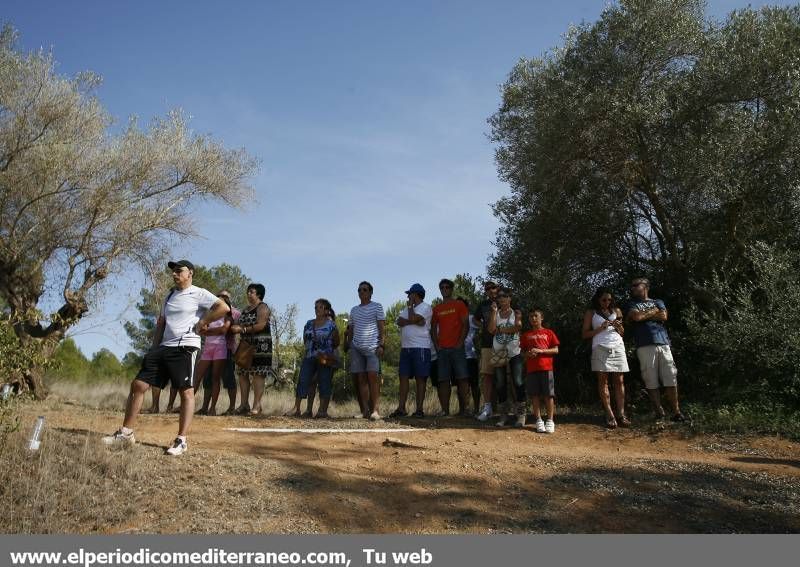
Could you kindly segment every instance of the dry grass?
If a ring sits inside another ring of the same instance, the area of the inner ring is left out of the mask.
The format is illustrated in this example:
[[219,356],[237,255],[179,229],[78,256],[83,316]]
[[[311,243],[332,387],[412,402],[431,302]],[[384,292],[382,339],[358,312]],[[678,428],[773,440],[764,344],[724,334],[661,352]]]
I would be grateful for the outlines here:
[[[4,512],[0,519],[0,533],[72,533],[79,525],[81,532],[102,533],[110,526],[121,522],[132,514],[135,487],[145,479],[145,465],[129,451],[109,451],[98,443],[96,438],[84,432],[63,432],[46,428],[40,451],[28,451],[27,438],[30,432],[23,430],[11,434],[1,456],[4,464],[0,469],[0,507]],[[131,503],[109,507],[108,502]]]
[[[111,410],[123,410],[128,396],[129,384],[121,383],[110,383],[90,384],[68,381],[59,381],[49,385],[51,392],[58,399],[89,408]],[[283,415],[294,407],[295,398],[293,390],[280,390],[268,387],[262,399],[262,408],[265,415]],[[359,413],[358,403],[352,400],[342,402],[332,401],[329,413],[336,416],[351,416]],[[429,386],[424,405],[424,410],[427,415],[434,415],[441,409],[434,389]],[[382,393],[381,404],[381,414],[387,415],[396,408],[397,398],[396,393]],[[227,410],[227,394],[222,391],[217,406],[218,413]],[[410,414],[415,408],[415,398],[412,388],[406,407]],[[169,394],[167,389],[161,394],[160,405],[161,412],[165,410]],[[202,388],[195,396],[195,407],[199,408],[202,404],[203,394]],[[451,397],[451,409],[456,409],[457,402],[454,391]],[[145,398],[143,409],[150,406],[151,400],[149,394]],[[302,411],[306,410],[306,402],[302,401]],[[318,398],[314,405],[314,411],[318,406]]]

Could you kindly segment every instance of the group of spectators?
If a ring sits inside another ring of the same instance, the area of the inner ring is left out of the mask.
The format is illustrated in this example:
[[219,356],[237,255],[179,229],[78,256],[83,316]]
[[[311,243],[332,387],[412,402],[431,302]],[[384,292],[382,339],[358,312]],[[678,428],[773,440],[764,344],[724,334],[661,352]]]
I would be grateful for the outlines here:
[[[537,433],[555,432],[555,381],[553,360],[559,349],[559,337],[544,325],[546,313],[536,306],[525,313],[530,329],[523,332],[524,314],[514,303],[511,291],[488,280],[484,286],[485,298],[471,310],[467,300],[453,297],[454,283],[447,278],[438,282],[441,299],[434,307],[425,302],[426,290],[417,282],[406,291],[407,303],[395,321],[401,331],[398,404],[388,417],[401,418],[409,415],[407,404],[412,378],[416,392],[414,417],[423,417],[428,379],[436,391],[440,407],[439,416],[449,416],[452,388],[456,387],[459,414],[488,422],[497,408],[497,426],[525,427],[529,400]],[[194,267],[187,259],[169,263],[175,285],[165,300],[157,324],[153,344],[131,386],[122,427],[103,441],[109,444],[134,443],[133,427],[147,389],[169,385],[181,395],[179,432],[167,454],[179,455],[187,449],[186,436],[194,410],[194,392],[205,378],[204,403],[198,413],[215,416],[217,399],[224,385],[230,401],[226,414],[260,414],[266,376],[273,366],[269,307],[264,303],[265,287],[257,283],[247,287],[247,306],[240,312],[231,305],[229,292],[223,289],[216,295],[192,284]],[[619,307],[610,288],[598,288],[583,318],[582,337],[592,341],[591,368],[595,374],[608,428],[631,425],[626,413],[623,374],[629,371],[624,340],[626,326],[631,326],[642,376],[656,415],[665,418],[660,393],[668,400],[672,421],[684,421],[678,402],[676,372],[665,324],[668,314],[663,301],[649,297],[649,280],[640,277],[632,282],[630,299]],[[300,416],[302,400],[309,399],[306,415],[312,415],[311,399],[318,390],[320,402],[316,418],[328,417],[334,369],[345,365],[360,409],[356,417],[380,420],[380,376],[386,336],[385,315],[382,304],[372,301],[373,286],[365,280],[357,288],[359,303],[350,310],[342,342],[333,309],[328,299],[315,300],[315,315],[303,328],[304,353],[296,389],[295,406],[287,415]],[[233,354],[237,339],[255,347],[251,365],[237,369],[241,405],[234,407],[237,394],[233,366]],[[200,361],[195,362],[201,343],[205,336]],[[248,405],[252,386],[253,406]]]

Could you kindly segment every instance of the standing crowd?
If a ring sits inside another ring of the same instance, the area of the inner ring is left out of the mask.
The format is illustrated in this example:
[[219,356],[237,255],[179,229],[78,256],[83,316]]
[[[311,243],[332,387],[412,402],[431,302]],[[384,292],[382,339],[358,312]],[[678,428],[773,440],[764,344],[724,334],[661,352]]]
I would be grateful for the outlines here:
[[[395,321],[401,332],[398,404],[388,417],[400,419],[409,415],[407,404],[412,378],[416,393],[413,417],[423,417],[428,379],[439,399],[439,416],[450,416],[451,394],[455,387],[459,416],[474,415],[481,423],[497,417],[496,425],[525,427],[528,401],[538,433],[555,433],[555,390],[554,357],[559,353],[559,338],[545,324],[546,311],[536,306],[525,313],[515,304],[510,290],[488,280],[484,285],[485,298],[471,311],[467,300],[454,297],[454,282],[443,278],[439,283],[441,302],[434,306],[425,302],[426,290],[416,282],[406,292],[408,302]],[[225,415],[260,415],[266,379],[272,371],[271,313],[264,300],[266,289],[256,282],[247,287],[247,305],[241,312],[233,307],[227,289],[214,294],[192,284],[194,265],[182,260],[168,263],[175,284],[162,305],[150,351],[144,356],[140,370],[131,385],[122,426],[113,434],[102,439],[107,444],[134,444],[133,429],[146,392],[154,388],[154,411],[158,411],[157,391],[171,384],[170,408],[178,392],[181,400],[178,434],[166,454],[179,455],[187,450],[186,438],[194,411],[194,391],[204,383],[204,400],[198,414],[213,415],[223,386],[230,402]],[[676,369],[665,324],[668,317],[665,302],[650,297],[648,279],[639,277],[631,283],[630,298],[619,307],[610,288],[598,288],[583,318],[582,337],[592,341],[591,368],[595,375],[608,429],[631,426],[625,410],[624,373],[629,371],[624,339],[627,326],[632,332],[642,376],[657,418],[667,417],[660,398],[666,397],[673,421],[684,421],[678,402]],[[314,301],[315,316],[303,328],[304,354],[297,383],[294,408],[286,415],[311,417],[313,400],[318,392],[320,400],[316,418],[328,418],[334,369],[346,364],[361,418],[380,421],[381,369],[386,337],[385,314],[382,304],[372,300],[373,286],[365,280],[357,288],[359,303],[350,310],[342,342],[331,303],[324,298]],[[302,400],[308,400],[305,414],[301,413]],[[237,374],[240,405],[236,408]],[[523,331],[525,315],[530,329]]]

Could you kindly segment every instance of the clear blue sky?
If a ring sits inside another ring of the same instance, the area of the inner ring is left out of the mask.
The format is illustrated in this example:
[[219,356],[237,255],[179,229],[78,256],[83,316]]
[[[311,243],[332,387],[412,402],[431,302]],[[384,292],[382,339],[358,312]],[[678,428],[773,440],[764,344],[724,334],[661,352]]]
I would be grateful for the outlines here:
[[[537,56],[557,44],[571,23],[596,20],[605,2],[587,0],[496,2],[187,2],[53,2],[6,0],[1,16],[20,30],[22,49],[52,49],[63,75],[91,69],[105,78],[97,96],[121,125],[133,114],[144,123],[177,107],[184,109],[194,130],[211,134],[229,147],[244,147],[263,164],[253,183],[259,200],[241,211],[206,205],[197,212],[197,229],[204,238],[176,245],[173,256],[209,266],[225,262],[239,265],[253,280],[266,284],[268,300],[279,308],[298,302],[301,321],[313,316],[313,299],[327,296],[338,313],[357,303],[356,284],[364,278],[375,285],[374,299],[388,307],[414,282],[422,283],[434,298],[438,279],[462,272],[483,275],[497,226],[489,205],[508,191],[497,178],[486,120],[500,104],[500,86],[518,58]],[[134,306],[144,281],[140,274],[126,274],[107,288],[94,312],[72,334],[87,356],[105,346],[121,356],[130,349],[121,320],[137,318]],[[717,17],[747,2],[709,1],[709,13]]]

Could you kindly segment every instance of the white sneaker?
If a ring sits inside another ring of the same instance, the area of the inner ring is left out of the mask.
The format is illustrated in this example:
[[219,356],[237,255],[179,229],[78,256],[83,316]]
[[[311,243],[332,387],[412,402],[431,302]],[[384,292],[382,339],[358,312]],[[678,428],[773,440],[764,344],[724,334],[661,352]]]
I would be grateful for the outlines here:
[[550,433],[550,434],[554,433],[555,429],[555,425],[553,420],[552,419],[548,419],[545,423],[545,429],[546,433]]
[[175,456],[180,455],[187,451],[188,447],[187,442],[177,437],[174,441],[172,446],[166,450],[166,454]]
[[372,413],[369,418],[372,421],[378,421],[382,419],[382,418],[378,412],[376,411]]
[[107,436],[102,437],[101,440],[104,444],[112,446],[112,445],[121,446],[131,445],[135,444],[135,438],[132,431],[129,435],[124,433],[119,428],[114,434]]
[[516,416],[516,420],[514,424],[514,427],[518,428],[522,428],[525,426],[526,422],[526,415],[522,414],[523,415],[518,415]]
[[496,426],[499,427],[505,427],[512,416],[511,416],[507,414],[502,414],[499,420],[497,421]]
[[488,421],[488,419],[492,417],[492,410],[490,405],[485,405],[483,409],[476,419],[482,422],[484,422]]
[[535,428],[536,432],[539,433],[545,433],[546,431],[545,425],[544,421],[540,418],[536,421]]

